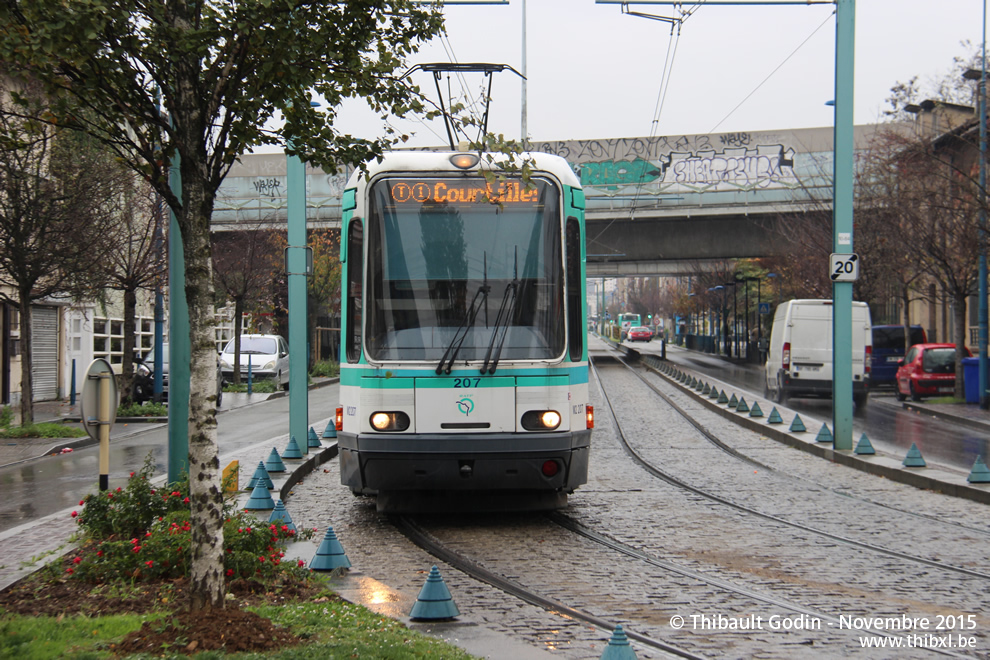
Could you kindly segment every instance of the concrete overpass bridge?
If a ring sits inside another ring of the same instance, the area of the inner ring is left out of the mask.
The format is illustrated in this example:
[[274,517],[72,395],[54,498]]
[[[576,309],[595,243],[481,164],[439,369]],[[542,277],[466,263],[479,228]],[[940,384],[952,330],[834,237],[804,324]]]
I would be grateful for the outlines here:
[[[787,214],[831,208],[832,128],[532,143],[533,150],[561,155],[578,172],[586,193],[588,277],[671,275],[695,271],[699,261],[765,256],[773,235]],[[287,213],[286,159],[283,154],[246,155],[232,169],[220,191],[213,217],[214,231],[284,226]],[[341,196],[348,174],[328,175],[317,169],[307,168],[307,214],[310,227],[340,227]],[[856,150],[865,149],[877,126],[862,126],[855,129]]]

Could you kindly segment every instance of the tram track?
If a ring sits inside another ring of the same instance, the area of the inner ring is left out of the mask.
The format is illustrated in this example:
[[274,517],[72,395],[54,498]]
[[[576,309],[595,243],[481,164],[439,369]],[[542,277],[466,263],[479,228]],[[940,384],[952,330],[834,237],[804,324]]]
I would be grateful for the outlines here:
[[[474,578],[531,604],[553,613],[586,622],[608,632],[614,630],[619,622],[607,620],[581,609],[569,606],[555,599],[549,598],[523,586],[517,582],[488,569],[464,555],[454,551],[416,522],[411,516],[389,516],[392,522],[412,543],[456,569]],[[659,639],[642,634],[624,626],[624,632],[628,638],[646,646],[684,658],[700,660],[705,657]]]
[[[755,508],[694,485],[659,467],[633,447],[622,430],[622,425],[613,407],[611,399],[600,378],[598,367],[592,363],[592,368],[601,388],[602,395],[615,423],[619,440],[627,454],[638,464],[653,476],[671,485],[740,512],[837,542],[893,558],[907,561],[977,579],[990,581],[990,573],[950,564],[857,539],[802,523]],[[617,358],[618,363],[635,376],[647,387],[656,394],[704,437],[707,442],[737,460],[744,461],[766,471],[789,479],[793,477],[742,454],[731,447],[706,428],[700,421],[655,387],[633,368],[622,360]]]
[[[647,379],[637,370],[620,357],[616,356],[616,360],[623,365],[699,431],[709,442],[722,451],[757,468],[773,473],[781,477],[843,498],[896,512],[903,515],[952,527],[971,533],[979,534],[990,538],[990,528],[980,528],[955,522],[948,521],[932,516],[834,489],[823,484],[783,472],[756,459],[730,446],[680,406],[668,395]],[[645,363],[651,373],[673,386],[674,378],[660,371],[649,363]]]

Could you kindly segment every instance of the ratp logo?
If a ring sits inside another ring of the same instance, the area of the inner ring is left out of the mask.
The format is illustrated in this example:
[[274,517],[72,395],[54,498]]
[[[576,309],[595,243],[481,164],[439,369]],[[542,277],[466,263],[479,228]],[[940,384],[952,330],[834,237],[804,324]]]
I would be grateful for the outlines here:
[[467,397],[464,397],[456,402],[459,411],[467,416],[473,411],[474,407],[474,401]]

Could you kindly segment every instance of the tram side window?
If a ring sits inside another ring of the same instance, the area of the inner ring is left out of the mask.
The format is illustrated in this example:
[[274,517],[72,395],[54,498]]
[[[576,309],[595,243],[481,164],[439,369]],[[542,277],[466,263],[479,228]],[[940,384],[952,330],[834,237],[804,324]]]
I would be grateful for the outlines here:
[[566,256],[566,273],[568,308],[568,341],[571,361],[580,361],[582,357],[585,334],[584,322],[582,318],[582,311],[580,265],[580,228],[578,220],[573,217],[568,217],[566,224],[565,234]]
[[361,221],[352,220],[349,226],[347,253],[347,302],[346,351],[348,363],[358,363],[361,357],[362,335],[362,288],[363,260],[363,225]]

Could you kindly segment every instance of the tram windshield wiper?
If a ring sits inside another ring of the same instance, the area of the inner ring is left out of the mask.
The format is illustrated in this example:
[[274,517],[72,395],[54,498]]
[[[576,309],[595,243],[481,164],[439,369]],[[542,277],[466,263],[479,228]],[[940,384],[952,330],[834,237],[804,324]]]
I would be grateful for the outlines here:
[[477,314],[482,304],[486,303],[490,289],[486,279],[475,294],[462,322],[445,352],[435,372],[438,376],[442,373],[450,374],[457,355],[469,331],[474,325]]
[[[519,286],[518,271],[518,246],[514,247],[513,279],[506,287],[503,297],[494,325],[492,335],[480,374],[495,374],[511,320],[514,315]],[[496,349],[496,340],[499,341]]]
[[[495,374],[512,316],[514,315],[518,293],[519,281],[515,279],[506,286],[500,308],[494,323],[492,336],[489,344],[485,359],[480,371],[481,374]],[[496,348],[496,339],[499,340]]]

